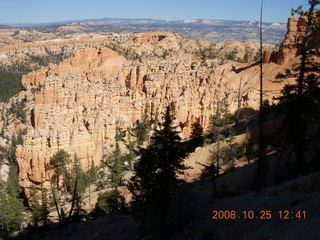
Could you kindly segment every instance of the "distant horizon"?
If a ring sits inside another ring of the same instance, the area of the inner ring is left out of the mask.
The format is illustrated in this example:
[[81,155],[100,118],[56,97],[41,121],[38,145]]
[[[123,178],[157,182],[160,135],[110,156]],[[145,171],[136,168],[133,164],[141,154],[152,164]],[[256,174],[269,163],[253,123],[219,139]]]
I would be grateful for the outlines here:
[[[83,20],[92,20],[105,18],[128,19],[142,19],[163,20],[170,21],[206,19],[211,20],[234,21],[258,21],[259,17],[261,1],[257,0],[229,0],[228,2],[220,0],[164,0],[160,1],[156,0],[135,0],[137,1],[127,0],[112,1],[106,0],[76,0],[71,0],[67,1],[63,0],[48,1],[36,0],[2,0],[0,12],[0,25],[45,24]],[[301,5],[306,8],[309,0],[264,0],[263,22],[269,23],[271,22],[280,23],[286,23],[289,16],[291,8],[295,8]]]
[[[225,19],[217,19],[201,18],[197,18],[191,19],[193,18],[181,19],[169,19],[147,18],[135,18],[115,17],[102,17],[100,18],[90,18],[78,19],[60,20],[56,21],[40,22],[13,22],[1,23],[0,21],[0,25],[14,26],[23,25],[27,25],[31,26],[32,24],[37,25],[44,25],[70,23],[83,21],[81,22],[92,21],[97,21],[105,19],[113,19],[118,20],[116,19],[123,20],[146,20],[163,21],[172,22],[176,21],[180,21],[191,20],[191,21],[196,20],[201,20],[222,21],[226,21],[247,22],[260,22],[257,20],[245,20]],[[262,23],[273,23],[286,24],[287,22],[262,21],[264,22]]]

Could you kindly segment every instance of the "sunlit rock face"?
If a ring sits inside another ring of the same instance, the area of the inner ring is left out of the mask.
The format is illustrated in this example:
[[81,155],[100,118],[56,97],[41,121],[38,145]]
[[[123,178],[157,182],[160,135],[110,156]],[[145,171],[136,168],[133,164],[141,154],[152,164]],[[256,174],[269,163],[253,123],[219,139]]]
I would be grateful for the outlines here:
[[[263,62],[266,63],[273,62],[279,64],[284,64],[299,56],[300,50],[297,46],[302,43],[305,32],[307,25],[307,16],[302,16],[298,18],[294,16],[288,17],[287,32],[279,50],[267,50],[264,55]],[[313,34],[320,42],[320,36],[318,32]]]

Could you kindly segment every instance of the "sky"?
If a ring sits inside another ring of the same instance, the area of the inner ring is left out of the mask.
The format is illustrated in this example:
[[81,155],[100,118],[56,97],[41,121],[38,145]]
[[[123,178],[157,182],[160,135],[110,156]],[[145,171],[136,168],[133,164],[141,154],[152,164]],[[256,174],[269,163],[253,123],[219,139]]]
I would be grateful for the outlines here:
[[[244,20],[255,21],[259,19],[260,6],[261,0],[0,0],[0,24],[11,23],[42,23],[69,20],[92,19],[108,17],[111,18],[146,18],[170,20],[193,19],[237,20]],[[291,8],[295,8],[302,5],[306,8],[309,0],[264,0],[263,22],[287,22],[287,18],[289,17]]]

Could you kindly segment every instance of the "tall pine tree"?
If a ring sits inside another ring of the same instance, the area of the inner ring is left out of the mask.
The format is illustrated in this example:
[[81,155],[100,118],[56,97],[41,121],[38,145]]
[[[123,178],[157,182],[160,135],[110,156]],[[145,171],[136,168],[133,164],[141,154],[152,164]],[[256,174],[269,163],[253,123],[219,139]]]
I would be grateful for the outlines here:
[[149,146],[145,149],[141,150],[141,159],[134,166],[135,174],[130,180],[129,185],[129,189],[133,195],[132,202],[131,202],[133,209],[144,212],[152,211],[152,214],[156,214],[159,215],[162,232],[164,233],[166,228],[165,217],[168,211],[171,198],[178,183],[177,178],[177,173],[180,173],[185,168],[183,161],[185,154],[180,149],[179,144],[180,138],[174,124],[175,117],[173,115],[169,106],[168,106],[163,116],[163,120],[160,125],[159,129],[155,129]]
[[296,43],[293,47],[298,48],[300,55],[300,62],[292,66],[292,69],[287,69],[285,74],[278,74],[277,78],[281,79],[290,78],[295,78],[296,82],[292,84],[287,84],[282,91],[282,95],[279,99],[279,106],[284,116],[284,122],[281,133],[281,140],[282,144],[285,148],[290,147],[294,149],[298,165],[298,169],[305,174],[307,167],[305,155],[308,146],[307,137],[311,130],[314,132],[319,130],[320,110],[320,65],[318,59],[320,56],[319,48],[320,49],[319,35],[320,29],[320,13],[316,6],[320,4],[320,0],[309,0],[310,7],[308,11],[303,11],[301,7],[294,11],[305,20],[305,31],[303,35]]
[[218,194],[216,183],[216,178],[220,175],[221,164],[224,162],[231,161],[235,158],[235,154],[231,154],[231,150],[225,150],[228,148],[232,150],[236,150],[236,146],[233,142],[234,138],[234,128],[233,126],[234,122],[231,114],[229,110],[228,97],[227,93],[226,96],[220,100],[217,101],[216,106],[216,111],[214,115],[210,116],[210,120],[209,129],[213,142],[215,142],[211,155],[210,159],[210,163],[208,166],[204,165],[205,166],[203,174],[212,177],[213,192],[216,197]]
[[11,163],[9,170],[8,178],[7,182],[0,181],[0,227],[7,233],[18,230],[23,220],[23,213],[25,210],[23,203],[23,201],[20,197],[21,189],[19,185],[18,186],[17,167]]

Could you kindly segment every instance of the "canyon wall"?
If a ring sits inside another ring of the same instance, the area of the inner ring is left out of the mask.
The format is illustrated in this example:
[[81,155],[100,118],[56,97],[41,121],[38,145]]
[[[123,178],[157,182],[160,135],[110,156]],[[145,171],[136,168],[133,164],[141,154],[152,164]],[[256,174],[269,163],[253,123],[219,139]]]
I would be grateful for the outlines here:
[[[19,181],[28,196],[28,188],[33,185],[49,188],[50,173],[45,169],[52,155],[59,149],[64,149],[72,155],[76,153],[80,159],[83,169],[88,170],[92,161],[99,166],[102,154],[113,152],[116,127],[125,129],[134,127],[145,115],[153,122],[159,121],[165,107],[170,104],[177,118],[176,124],[184,139],[190,136],[191,124],[197,121],[206,129],[208,127],[210,115],[214,114],[216,101],[227,95],[231,111],[235,112],[239,106],[258,109],[259,67],[256,63],[250,64],[227,61],[222,65],[217,59],[200,59],[194,50],[200,46],[207,47],[210,43],[188,40],[175,33],[154,33],[138,33],[124,36],[120,42],[121,48],[136,52],[138,57],[129,57],[116,49],[111,49],[102,44],[80,48],[76,51],[74,57],[66,59],[59,64],[41,68],[24,76],[22,82],[25,89],[7,103],[1,104],[0,114],[4,115],[13,103],[23,99],[26,103],[26,120],[22,123],[10,115],[0,122],[0,126],[12,135],[23,129],[23,144],[17,147],[16,156],[19,167]],[[288,61],[280,61],[281,66],[269,61],[264,67],[264,82],[265,98],[272,101],[274,96],[278,96],[285,83],[274,81],[275,75],[291,65],[296,59]],[[255,48],[257,43],[249,43]],[[287,33],[286,38],[291,38]]]

